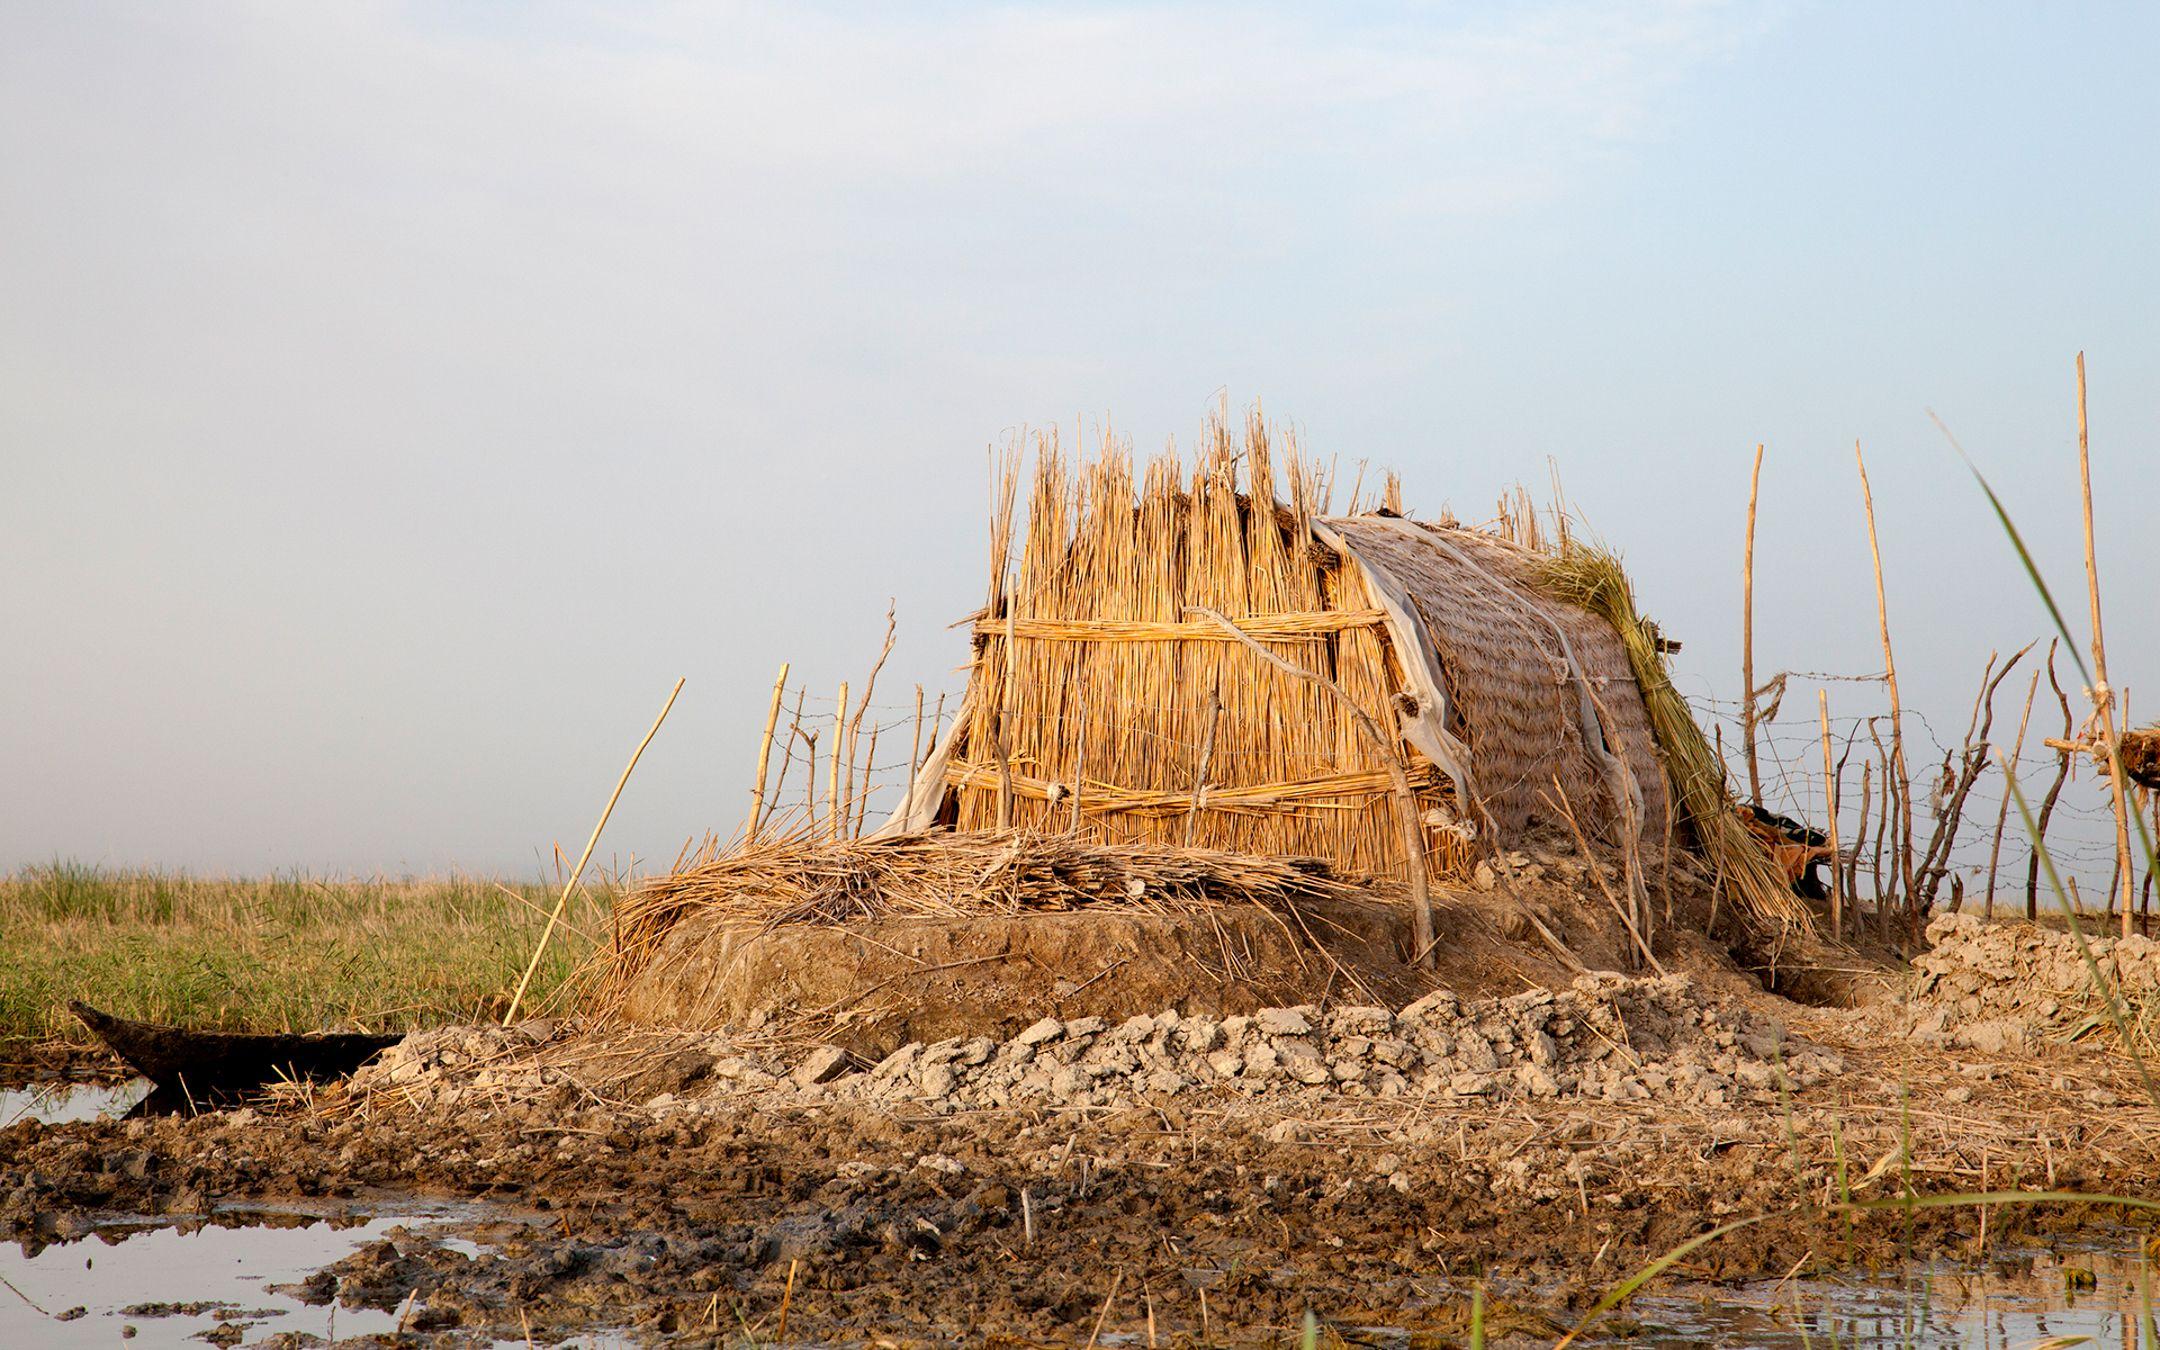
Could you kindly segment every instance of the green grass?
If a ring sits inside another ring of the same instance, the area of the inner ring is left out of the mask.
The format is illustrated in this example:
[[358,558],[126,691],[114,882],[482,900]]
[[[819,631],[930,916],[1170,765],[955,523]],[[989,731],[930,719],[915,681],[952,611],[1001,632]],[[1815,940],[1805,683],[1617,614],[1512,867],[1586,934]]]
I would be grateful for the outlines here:
[[[551,888],[537,883],[502,885],[484,878],[328,879],[297,875],[237,880],[55,864],[0,877],[0,1041],[88,1038],[64,1005],[76,997],[120,1016],[198,1026],[297,1031],[352,1024],[392,1030],[501,1014],[556,898]],[[526,998],[526,1007],[546,1006],[591,948],[580,932],[560,928]],[[589,934],[605,933],[607,900],[601,887],[573,898],[566,921]]]

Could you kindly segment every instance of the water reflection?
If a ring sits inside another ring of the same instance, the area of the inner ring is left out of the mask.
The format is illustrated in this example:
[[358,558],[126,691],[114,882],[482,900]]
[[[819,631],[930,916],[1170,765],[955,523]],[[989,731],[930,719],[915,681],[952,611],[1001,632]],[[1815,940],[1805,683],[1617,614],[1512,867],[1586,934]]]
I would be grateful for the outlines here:
[[120,1083],[47,1082],[20,1088],[0,1089],[0,1129],[26,1119],[51,1124],[121,1117],[151,1094],[153,1085],[143,1077]]
[[120,1222],[100,1227],[85,1239],[37,1247],[0,1245],[0,1346],[113,1346],[124,1338],[130,1346],[201,1347],[208,1334],[228,1326],[251,1343],[277,1331],[328,1339],[393,1333],[399,1319],[378,1310],[309,1305],[270,1287],[295,1282],[376,1239],[473,1219],[486,1211],[471,1205],[413,1203],[392,1215],[269,1210],[225,1212],[183,1227]]
[[2131,1347],[2155,1343],[2140,1337],[2139,1327],[2149,1316],[2152,1271],[2130,1236],[2113,1245],[2010,1254],[1984,1265],[1933,1262],[1889,1271],[1736,1286],[1680,1286],[1637,1300],[1626,1343],[1643,1346],[1846,1347],[1987,1347],[1993,1350],[2076,1344]]

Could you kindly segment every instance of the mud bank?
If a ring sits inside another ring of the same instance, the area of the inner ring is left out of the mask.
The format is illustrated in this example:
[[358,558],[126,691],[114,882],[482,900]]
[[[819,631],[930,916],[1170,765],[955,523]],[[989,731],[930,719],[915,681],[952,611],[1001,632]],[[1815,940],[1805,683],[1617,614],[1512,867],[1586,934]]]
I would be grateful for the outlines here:
[[[378,1242],[306,1283],[302,1296],[357,1307],[399,1307],[436,1342],[541,1339],[612,1327],[644,1340],[776,1340],[784,1303],[790,1340],[1085,1344],[1094,1329],[1172,1344],[1253,1344],[1293,1335],[1309,1309],[1331,1327],[1395,1328],[1417,1345],[1459,1344],[1476,1286],[1518,1344],[1548,1343],[1616,1280],[1677,1244],[1737,1216],[1771,1216],[1693,1254],[1684,1273],[1712,1281],[1976,1248],[1980,1217],[1965,1209],[1828,1216],[1835,1198],[1989,1189],[2150,1191],[2160,1184],[2160,1123],[2112,1059],[2051,1042],[2019,1056],[1944,1049],[1885,1034],[1884,1013],[1823,1012],[1770,999],[1711,999],[1686,982],[1600,980],[1568,989],[1384,1014],[1337,1007],[1269,1017],[1031,1028],[1006,1042],[921,1045],[901,1068],[832,1064],[818,1047],[770,1041],[595,1033],[562,1023],[424,1035],[370,1078],[272,1112],[0,1130],[0,1230],[31,1245],[70,1238],[103,1213],[188,1216],[237,1201],[323,1196],[360,1205],[391,1192],[502,1202],[541,1220],[464,1246],[417,1239]],[[2094,1220],[2100,1209],[1991,1207],[1987,1243]],[[1236,1045],[1237,1072],[1203,1079],[1201,1066]],[[1464,1068],[1472,1034],[1485,1041],[1493,1067]],[[1189,1083],[1153,1092],[1158,1056]],[[1327,1067],[1326,1082],[1301,1071],[1300,1041]],[[2126,1103],[2097,1113],[2083,1095],[2097,1089]],[[1034,1036],[1026,1062],[1007,1047]],[[1391,1097],[1380,1065],[1404,1080]],[[1041,1096],[1020,1084],[1047,1071]]]

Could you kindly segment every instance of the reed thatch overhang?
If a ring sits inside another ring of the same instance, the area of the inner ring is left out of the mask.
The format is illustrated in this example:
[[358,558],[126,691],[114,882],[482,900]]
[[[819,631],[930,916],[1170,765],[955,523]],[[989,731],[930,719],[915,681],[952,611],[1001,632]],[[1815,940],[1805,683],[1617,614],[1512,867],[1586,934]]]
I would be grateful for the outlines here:
[[1010,458],[992,519],[992,586],[973,627],[973,661],[962,709],[880,835],[933,827],[1075,830],[1100,842],[1162,842],[1241,852],[1322,857],[1351,873],[1402,876],[1410,845],[1400,817],[1408,786],[1429,869],[1460,870],[1481,843],[1500,843],[1571,811],[1584,830],[1612,844],[1646,844],[1667,830],[1669,789],[1627,647],[1609,618],[1558,598],[1539,581],[1550,553],[1511,532],[1405,519],[1391,479],[1383,506],[1360,514],[1328,515],[1318,475],[1287,455],[1279,499],[1269,429],[1255,416],[1240,437],[1216,425],[1188,477],[1173,454],[1149,463],[1137,483],[1129,456],[1115,450],[1072,470],[1051,438],[1039,440],[1021,539],[1013,541],[1018,457]]

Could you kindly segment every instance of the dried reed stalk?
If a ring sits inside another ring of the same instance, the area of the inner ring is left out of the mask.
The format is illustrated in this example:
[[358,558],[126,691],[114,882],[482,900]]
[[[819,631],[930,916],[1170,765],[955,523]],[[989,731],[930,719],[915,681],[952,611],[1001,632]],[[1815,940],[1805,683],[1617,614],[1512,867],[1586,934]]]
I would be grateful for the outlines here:
[[[1294,814],[1345,809],[1342,798],[1373,799],[1394,793],[1394,777],[1382,768],[1279,783],[1224,785],[1205,790],[1205,811],[1251,815],[1270,813]],[[1112,823],[1103,818],[1123,816],[1190,819],[1194,812],[1191,792],[1139,792],[1096,780],[1087,785],[1085,810],[1100,823]],[[1008,788],[1017,804],[1041,803],[1050,808],[1065,802],[1073,793],[1070,783],[1020,774],[999,775],[995,770],[967,765],[949,772],[948,781],[956,788],[988,792]],[[1417,790],[1437,790],[1444,781],[1434,767],[1420,764],[1408,773],[1410,785]]]
[[856,798],[851,829],[851,837],[859,837],[863,830],[872,791],[872,776],[875,765],[875,755],[880,729],[878,725],[873,722],[864,760],[861,787]]
[[[1136,642],[1229,642],[1235,640],[1210,623],[1194,621],[1168,622],[1111,619],[1081,620],[1015,619],[1009,622],[977,617],[973,630],[978,637],[1009,637],[1043,641],[1097,642],[1131,641]],[[1376,609],[1256,615],[1239,622],[1255,638],[1325,640],[1329,635],[1355,629],[1385,629],[1386,612]]]
[[586,867],[627,781],[646,748],[656,735],[687,679],[679,678],[651,727],[633,752],[561,893],[532,956],[518,983],[504,1015],[503,1026],[509,1026],[514,1022],[526,992],[556,928],[560,925],[569,898]]
[[1991,652],[1960,754],[1946,757],[1943,793],[1935,824],[1916,871],[1921,905],[1931,906],[1949,867],[1949,859],[1968,794],[1985,769],[1989,758],[1995,695],[2001,683],[2034,644],[2028,643],[1997,671],[1994,666],[1996,654]]
[[1597,888],[1620,920],[1635,949],[1647,964],[1661,976],[1667,973],[1654,954],[1649,943],[1631,915],[1629,906],[1624,906],[1604,879],[1602,865],[1584,833],[1559,777],[1555,775],[1553,779],[1557,810],[1566,823],[1591,876]]
[[1211,766],[1215,735],[1221,712],[1219,691],[1211,689],[1209,702],[1210,712],[1207,728],[1201,745],[1199,759],[1194,773],[1190,807],[1186,815],[1183,841],[1186,846],[1192,846],[1199,816],[1205,802],[1207,776]]
[[922,757],[922,748],[924,724],[924,692],[921,683],[915,685],[915,700],[913,726],[914,730],[912,746],[908,764],[908,772],[902,802],[912,800]]
[[1872,792],[1873,762],[1863,759],[1863,771],[1854,848],[1846,865],[1846,879],[1845,894],[1857,910],[1859,895],[1859,866],[1867,846]]

